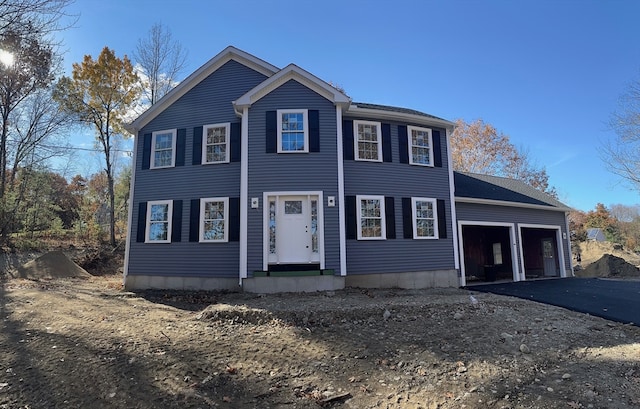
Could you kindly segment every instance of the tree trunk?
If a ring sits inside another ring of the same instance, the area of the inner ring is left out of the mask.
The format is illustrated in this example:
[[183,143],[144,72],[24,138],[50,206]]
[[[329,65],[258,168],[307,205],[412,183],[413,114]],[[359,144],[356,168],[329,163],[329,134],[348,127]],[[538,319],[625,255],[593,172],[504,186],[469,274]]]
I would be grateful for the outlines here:
[[112,173],[111,175],[111,170],[109,165],[109,171],[107,172],[108,186],[108,191],[110,204],[109,209],[110,233],[110,245],[115,248],[116,244],[115,231],[115,203],[114,180]]

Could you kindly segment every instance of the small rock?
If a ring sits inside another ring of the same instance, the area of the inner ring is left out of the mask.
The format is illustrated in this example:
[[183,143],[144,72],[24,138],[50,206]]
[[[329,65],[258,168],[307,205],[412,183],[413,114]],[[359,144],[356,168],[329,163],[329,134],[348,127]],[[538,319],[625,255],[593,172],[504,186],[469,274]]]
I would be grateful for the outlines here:
[[390,318],[391,314],[389,310],[387,309],[385,309],[383,315],[383,319],[386,320]]
[[572,377],[571,374],[567,373],[566,373],[562,375],[562,379],[565,380],[567,380],[571,378]]
[[554,392],[554,389],[550,387],[548,387],[545,389],[549,392]]
[[456,320],[460,320],[463,316],[464,315],[460,312],[456,312],[453,317]]
[[524,354],[529,354],[531,352],[529,347],[525,344],[521,344],[519,348],[520,352],[522,352]]
[[500,337],[503,341],[512,342],[513,340],[513,335],[509,334],[510,333],[503,332],[500,336]]

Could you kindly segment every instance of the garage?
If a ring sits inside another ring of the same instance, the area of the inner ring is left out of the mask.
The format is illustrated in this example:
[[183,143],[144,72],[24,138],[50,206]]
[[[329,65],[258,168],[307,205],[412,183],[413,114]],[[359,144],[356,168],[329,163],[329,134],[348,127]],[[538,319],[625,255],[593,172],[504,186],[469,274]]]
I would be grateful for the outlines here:
[[550,196],[516,180],[485,175],[454,172],[457,230],[460,267],[460,286],[502,281],[519,281],[572,276],[570,245],[566,213],[571,209]]

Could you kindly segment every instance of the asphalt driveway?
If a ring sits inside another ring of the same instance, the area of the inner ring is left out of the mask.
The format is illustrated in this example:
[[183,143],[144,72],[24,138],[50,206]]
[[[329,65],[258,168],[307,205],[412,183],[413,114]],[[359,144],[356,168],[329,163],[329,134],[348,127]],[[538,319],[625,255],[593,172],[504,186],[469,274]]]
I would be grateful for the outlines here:
[[531,281],[479,285],[466,287],[469,291],[485,292],[516,297],[553,305],[623,323],[631,323],[640,327],[640,281],[618,280],[591,278],[565,278]]

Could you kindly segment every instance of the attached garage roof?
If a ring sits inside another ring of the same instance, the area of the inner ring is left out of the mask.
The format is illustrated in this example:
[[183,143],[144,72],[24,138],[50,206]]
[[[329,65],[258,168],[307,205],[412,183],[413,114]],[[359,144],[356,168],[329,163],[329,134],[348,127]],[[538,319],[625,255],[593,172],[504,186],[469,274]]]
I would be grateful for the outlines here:
[[461,172],[454,172],[455,196],[457,202],[470,202],[527,207],[545,208],[550,210],[567,211],[572,210],[567,206],[560,202],[553,197],[530,186],[519,180],[501,177]]

